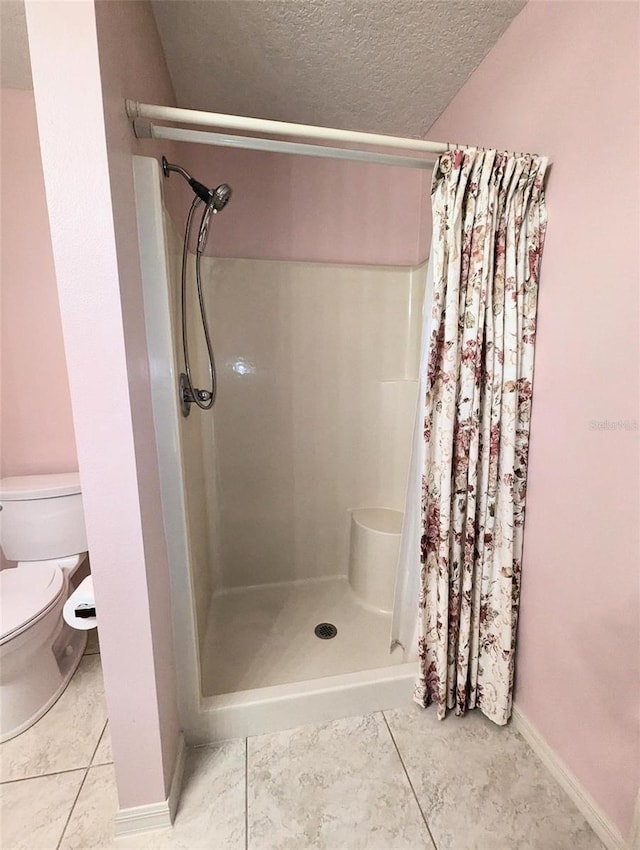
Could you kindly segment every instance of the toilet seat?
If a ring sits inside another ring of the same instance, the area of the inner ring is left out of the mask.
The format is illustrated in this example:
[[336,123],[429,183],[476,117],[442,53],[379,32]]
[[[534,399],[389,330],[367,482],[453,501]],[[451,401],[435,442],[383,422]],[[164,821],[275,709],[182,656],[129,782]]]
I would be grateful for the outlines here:
[[43,564],[40,569],[31,569],[9,568],[0,571],[0,646],[15,637],[46,613],[62,596],[65,586],[64,575],[57,563]]

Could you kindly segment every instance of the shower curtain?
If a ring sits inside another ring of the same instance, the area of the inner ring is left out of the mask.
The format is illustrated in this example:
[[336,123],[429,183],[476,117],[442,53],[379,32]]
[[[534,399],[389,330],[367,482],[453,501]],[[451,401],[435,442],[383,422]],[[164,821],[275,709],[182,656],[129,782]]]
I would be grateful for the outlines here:
[[[539,156],[502,154],[495,151],[457,150],[441,156],[435,166],[432,187],[433,231],[423,329],[420,389],[397,586],[393,637],[406,648],[418,646],[419,672],[414,698],[423,707],[435,702],[440,718],[452,707],[458,715],[477,705],[494,723],[505,724],[511,714],[516,630],[519,599],[539,270],[546,228],[544,182],[547,160]],[[419,620],[407,613],[414,610],[418,598]]]

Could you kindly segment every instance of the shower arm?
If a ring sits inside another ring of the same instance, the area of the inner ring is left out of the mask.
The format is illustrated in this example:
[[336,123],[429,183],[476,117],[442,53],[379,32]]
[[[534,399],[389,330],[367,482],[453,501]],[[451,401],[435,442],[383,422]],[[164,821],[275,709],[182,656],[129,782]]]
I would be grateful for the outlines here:
[[186,181],[190,186],[194,192],[203,202],[207,204],[211,203],[214,194],[203,184],[196,180],[181,166],[168,162],[164,155],[162,158],[162,168],[165,177],[169,178],[171,172],[179,173]]

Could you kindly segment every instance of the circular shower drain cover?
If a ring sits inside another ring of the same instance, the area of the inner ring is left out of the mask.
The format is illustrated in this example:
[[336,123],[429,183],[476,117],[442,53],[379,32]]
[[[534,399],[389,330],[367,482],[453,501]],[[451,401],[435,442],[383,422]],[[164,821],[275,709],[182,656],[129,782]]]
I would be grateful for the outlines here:
[[319,638],[325,640],[333,638],[337,635],[337,628],[331,623],[324,622],[317,625],[314,630],[315,635]]

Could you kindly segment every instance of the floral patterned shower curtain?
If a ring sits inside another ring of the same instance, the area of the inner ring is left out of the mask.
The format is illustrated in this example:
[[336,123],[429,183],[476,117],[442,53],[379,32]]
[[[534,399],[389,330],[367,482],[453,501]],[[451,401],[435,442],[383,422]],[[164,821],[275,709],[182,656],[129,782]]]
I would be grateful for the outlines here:
[[548,160],[537,156],[504,154],[493,151],[457,150],[438,158],[432,185],[433,231],[431,260],[434,284],[428,359],[425,424],[425,464],[423,476],[419,650],[420,674],[414,697],[423,706],[435,703],[441,718],[450,707],[460,714],[476,706],[498,724],[506,723],[511,713],[516,631],[519,600],[535,338],[538,279],[546,225],[543,181]]

